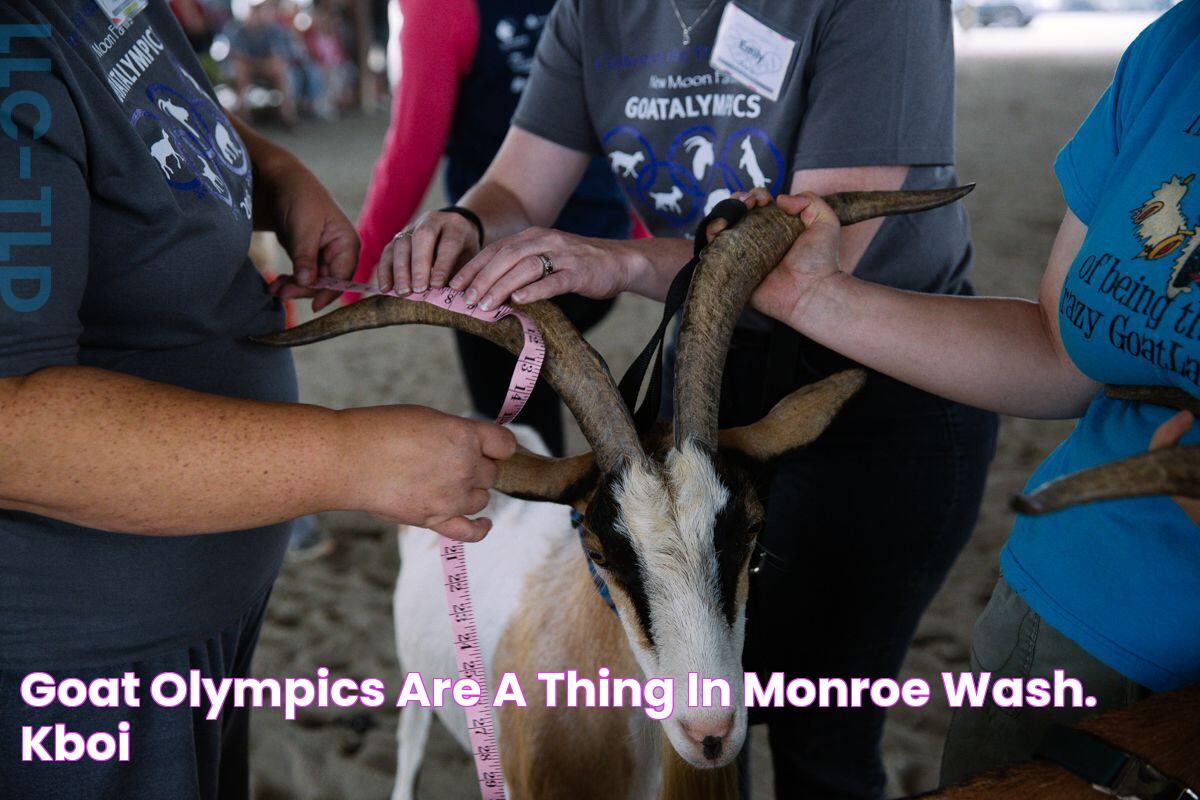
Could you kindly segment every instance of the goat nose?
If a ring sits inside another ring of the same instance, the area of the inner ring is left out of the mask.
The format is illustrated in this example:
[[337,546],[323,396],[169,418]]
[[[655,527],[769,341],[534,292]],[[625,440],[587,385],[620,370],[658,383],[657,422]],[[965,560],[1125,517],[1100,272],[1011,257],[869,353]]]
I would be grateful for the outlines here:
[[701,747],[705,758],[715,761],[722,753],[724,740],[729,734],[733,725],[733,715],[716,719],[683,723],[682,727],[685,734],[690,740]]
[[714,761],[720,757],[723,747],[723,739],[715,736],[706,736],[702,742],[702,748],[704,756],[710,761]]

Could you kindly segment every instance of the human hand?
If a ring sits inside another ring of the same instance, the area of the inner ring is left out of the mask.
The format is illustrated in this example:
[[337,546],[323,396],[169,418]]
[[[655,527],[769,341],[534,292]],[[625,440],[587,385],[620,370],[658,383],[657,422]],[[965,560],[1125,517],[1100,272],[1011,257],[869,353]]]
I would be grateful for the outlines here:
[[419,406],[386,406],[339,411],[343,422],[342,455],[344,481],[335,491],[344,507],[363,510],[392,521],[428,528],[448,538],[471,542],[482,540],[492,526],[488,518],[469,519],[467,515],[479,513],[489,503],[488,489],[494,484],[498,469],[496,461],[511,458],[517,446],[511,431],[493,423],[464,419]]
[[[1190,431],[1195,420],[1194,415],[1189,411],[1181,411],[1157,429],[1153,435],[1148,450],[1153,451],[1172,448],[1178,445],[1183,436]],[[1181,497],[1172,498],[1196,524],[1200,525],[1200,500]]]
[[297,160],[289,156],[280,163],[260,172],[256,189],[256,204],[266,198],[268,207],[262,211],[293,263],[293,275],[280,277],[270,287],[270,293],[284,300],[312,296],[314,311],[321,311],[341,294],[332,290],[315,291],[308,287],[319,278],[328,277],[350,280],[357,265],[360,243],[355,228],[333,198],[312,173]]
[[384,249],[375,271],[376,281],[381,291],[396,289],[402,294],[444,287],[454,270],[479,250],[479,230],[462,215],[453,212],[433,211],[421,216],[418,220],[396,236]]
[[[450,282],[452,288],[465,291],[465,299],[486,311],[512,300],[522,305],[572,292],[594,299],[612,298],[628,287],[628,276],[623,257],[624,245],[617,241],[585,237],[545,228],[532,227],[516,235],[496,242],[483,249],[461,268]],[[548,273],[541,256],[550,258],[553,269]]]
[[[752,296],[751,303],[759,311],[794,327],[815,287],[823,280],[840,272],[841,227],[835,213],[819,196],[807,192],[795,195],[781,195],[773,200],[765,189],[758,188],[748,192],[735,193],[732,197],[741,200],[751,209],[775,203],[782,210],[801,219],[807,228],[796,240],[778,266],[770,272]],[[706,229],[711,242],[726,226],[725,220],[716,220]]]

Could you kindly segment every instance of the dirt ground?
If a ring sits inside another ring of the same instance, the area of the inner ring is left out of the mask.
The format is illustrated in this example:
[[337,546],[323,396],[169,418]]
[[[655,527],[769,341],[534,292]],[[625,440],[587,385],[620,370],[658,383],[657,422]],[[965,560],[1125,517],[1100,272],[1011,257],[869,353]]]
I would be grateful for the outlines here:
[[[1033,296],[1064,207],[1049,164],[1106,86],[1119,51],[1071,52],[1069,57],[1029,56],[995,44],[998,31],[971,33],[959,65],[959,167],[963,179],[980,183],[968,201],[978,254],[975,282],[982,293]],[[390,598],[398,562],[393,532],[365,516],[333,514],[324,520],[336,535],[336,551],[324,560],[287,565],[275,591],[255,666],[258,675],[309,675],[323,665],[337,675],[380,677],[398,687],[400,675],[394,657]],[[377,799],[389,796],[394,765],[396,711],[384,709],[368,712],[311,711],[290,723],[271,710],[256,713],[252,767],[261,800]],[[940,671],[965,668],[971,627],[997,576],[997,554],[1011,523],[1006,503],[1039,461],[1070,429],[1068,423],[1005,420],[978,530],[921,625],[903,672],[933,682]],[[340,407],[396,402],[423,403],[453,412],[467,412],[466,397],[448,333],[428,328],[373,332],[306,348],[296,353],[305,401]],[[306,127],[278,136],[316,171],[352,215],[357,214],[385,128],[383,116]],[[892,797],[933,788],[948,711],[933,703],[925,708],[896,710],[889,721],[884,744]],[[659,312],[653,303],[626,297],[591,338],[619,375],[651,332]],[[422,797],[449,800],[477,797],[472,766],[447,735],[435,724],[422,778]],[[755,798],[769,798],[770,775],[765,746],[756,747]],[[576,430],[573,445],[583,446]]]

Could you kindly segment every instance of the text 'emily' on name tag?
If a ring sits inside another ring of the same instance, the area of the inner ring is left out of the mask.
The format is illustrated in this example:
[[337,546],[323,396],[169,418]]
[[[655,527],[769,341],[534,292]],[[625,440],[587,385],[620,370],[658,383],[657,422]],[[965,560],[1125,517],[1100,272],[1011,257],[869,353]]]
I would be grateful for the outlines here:
[[797,43],[761,22],[731,2],[726,7],[719,25],[710,63],[714,68],[724,71],[746,86],[773,101],[778,101]]

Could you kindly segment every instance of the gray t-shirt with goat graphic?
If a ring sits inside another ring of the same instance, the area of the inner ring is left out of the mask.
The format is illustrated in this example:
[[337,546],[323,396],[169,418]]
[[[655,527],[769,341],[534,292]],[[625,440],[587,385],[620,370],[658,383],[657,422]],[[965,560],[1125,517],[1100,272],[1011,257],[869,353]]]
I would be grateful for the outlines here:
[[[513,121],[520,128],[581,152],[605,154],[625,193],[652,233],[659,236],[689,236],[707,211],[732,192],[761,185],[775,194],[789,191],[796,170],[865,166],[911,165],[907,188],[938,188],[954,184],[954,51],[949,0],[812,0],[801,2],[739,0],[737,7],[795,44],[777,102],[746,87],[708,65],[726,1],[673,0],[684,23],[691,26],[688,45],[671,3],[660,0],[558,0],[538,48],[535,67]],[[958,206],[887,222],[858,267],[858,276],[902,288],[930,292],[961,292],[972,260],[966,212]]]
[[[279,401],[296,399],[296,382],[290,354],[250,344],[245,337],[283,327],[283,314],[247,257],[251,228],[252,168],[247,151],[221,107],[165,0],[155,0],[123,24],[114,24],[96,0],[8,0],[0,6],[0,56],[12,70],[0,82],[0,367],[0,377],[25,376],[47,368],[73,366],[101,368],[216,395]],[[249,531],[169,537],[122,535],[64,523],[34,514],[0,509],[0,685],[5,670],[119,664],[204,640],[230,625],[269,590],[287,546],[287,524]]]

